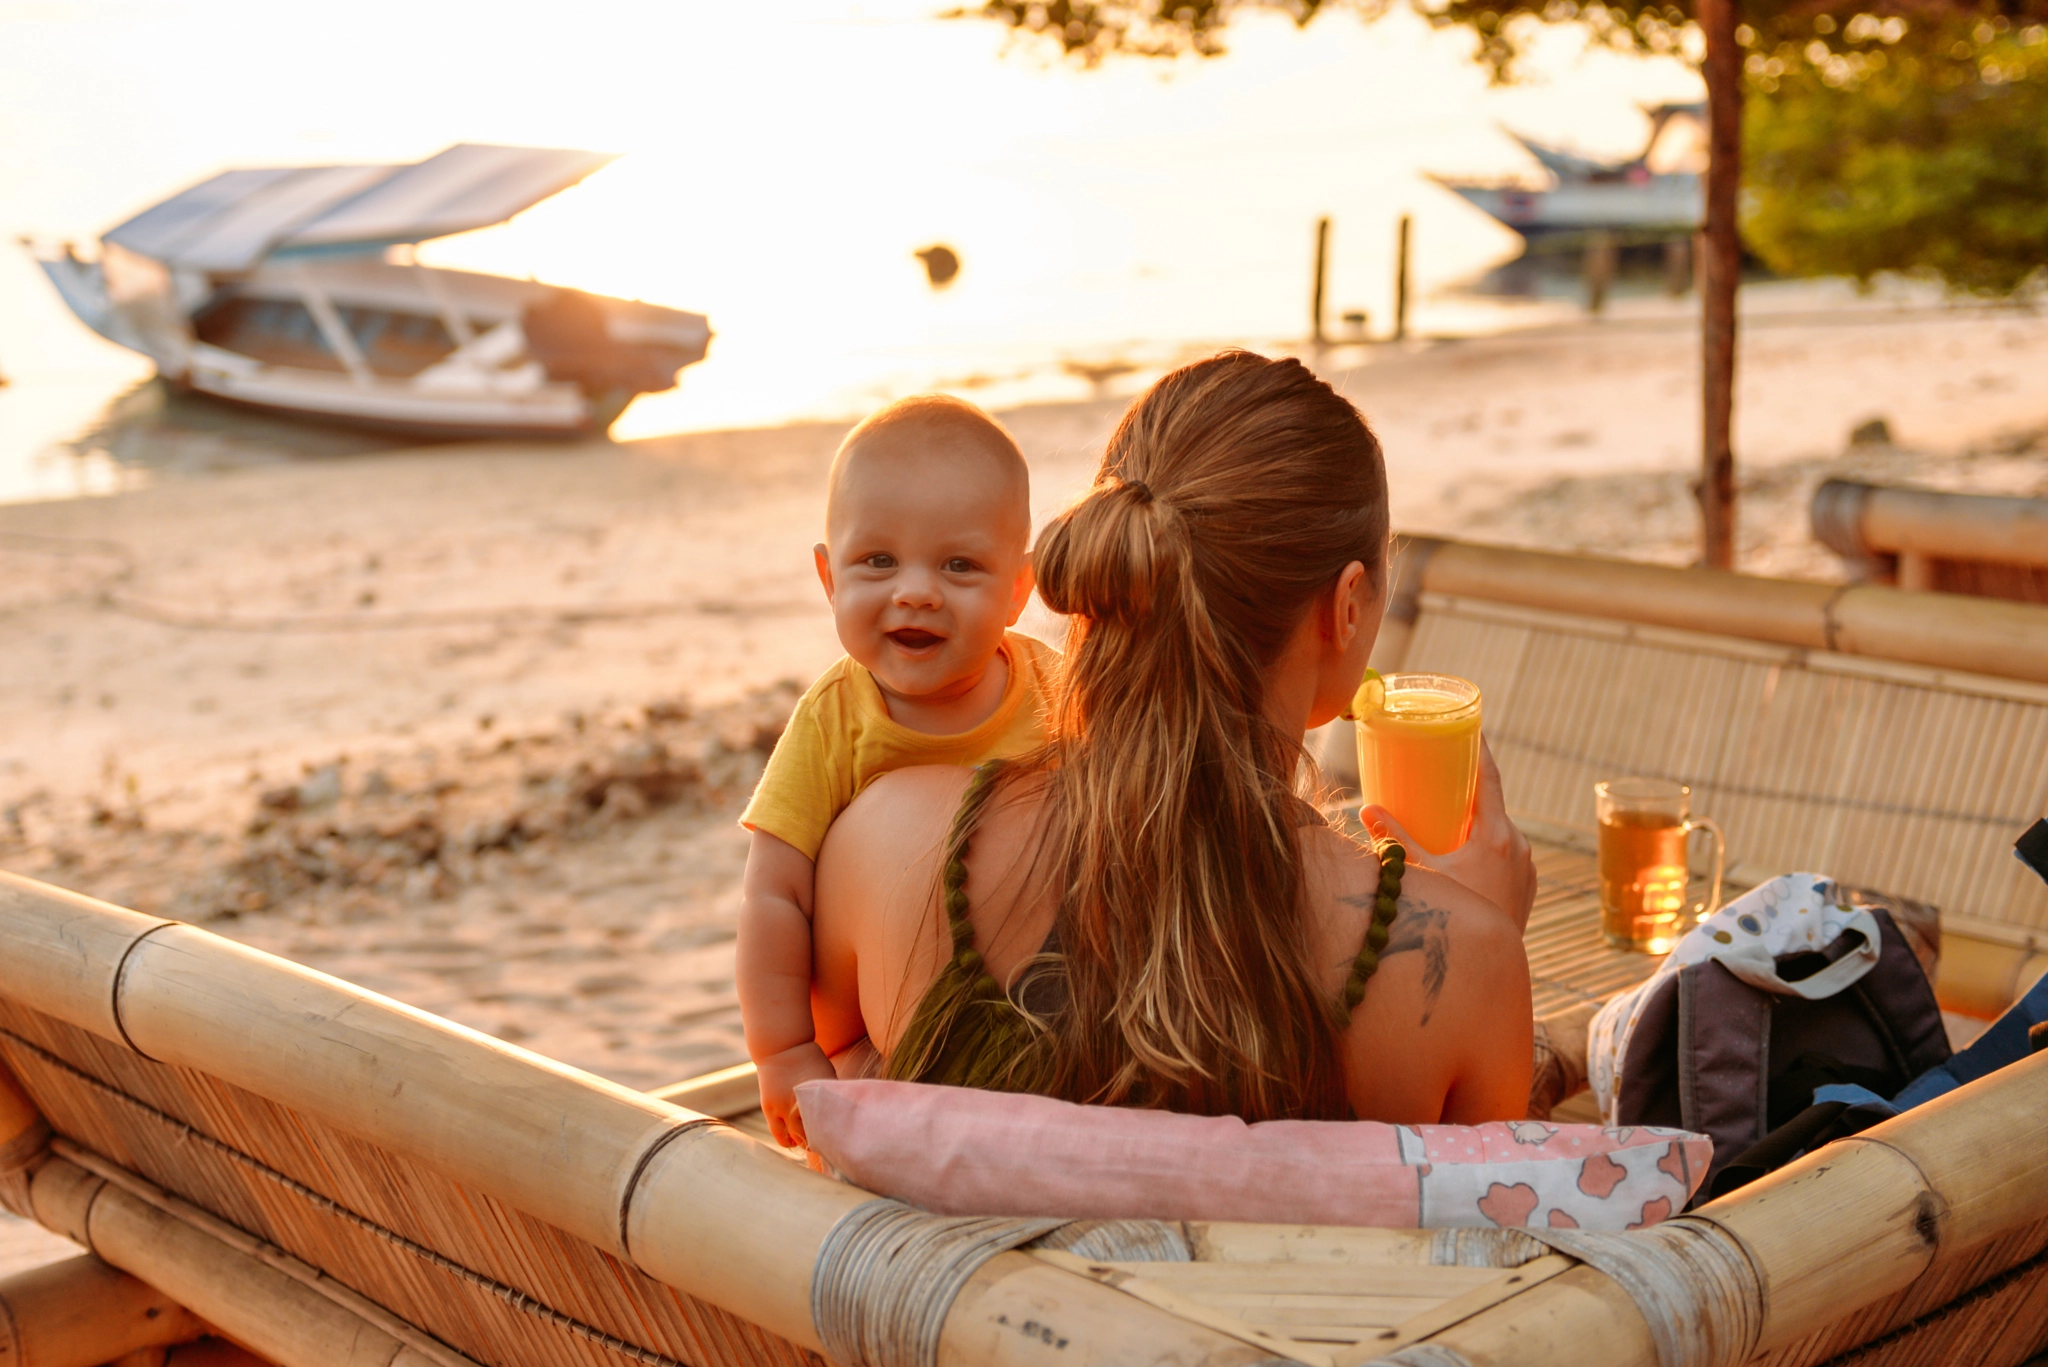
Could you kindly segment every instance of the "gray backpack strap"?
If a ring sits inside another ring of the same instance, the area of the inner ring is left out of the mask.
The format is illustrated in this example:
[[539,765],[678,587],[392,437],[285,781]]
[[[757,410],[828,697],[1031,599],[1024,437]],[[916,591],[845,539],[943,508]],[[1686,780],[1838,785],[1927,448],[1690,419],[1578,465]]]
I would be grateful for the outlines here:
[[1766,1124],[1773,1005],[1771,995],[1738,979],[1721,961],[1709,960],[1686,967],[1677,976],[1676,1064],[1682,1128],[1708,1135],[1714,1142],[1715,1160],[1709,1171],[1709,1183],[1725,1160],[1744,1151],[1762,1137]]

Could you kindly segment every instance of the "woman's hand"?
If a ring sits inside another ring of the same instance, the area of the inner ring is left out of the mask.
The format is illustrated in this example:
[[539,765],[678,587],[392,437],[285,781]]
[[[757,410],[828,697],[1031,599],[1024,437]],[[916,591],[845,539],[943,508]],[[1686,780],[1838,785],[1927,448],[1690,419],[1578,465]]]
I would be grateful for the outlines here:
[[1536,891],[1536,873],[1528,842],[1506,813],[1499,771],[1482,734],[1479,779],[1472,830],[1465,844],[1445,855],[1432,854],[1422,848],[1382,806],[1363,806],[1360,819],[1376,839],[1395,838],[1406,848],[1410,863],[1436,870],[1489,900],[1508,915],[1518,930],[1525,930]]

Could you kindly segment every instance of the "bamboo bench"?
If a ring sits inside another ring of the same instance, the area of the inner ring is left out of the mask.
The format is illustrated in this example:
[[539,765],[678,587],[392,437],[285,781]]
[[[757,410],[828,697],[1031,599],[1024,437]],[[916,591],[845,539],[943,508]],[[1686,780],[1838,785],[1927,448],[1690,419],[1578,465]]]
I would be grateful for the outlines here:
[[[2048,1341],[2048,1053],[2006,1069],[1648,1232],[1574,1237],[1551,1231],[1391,1231],[1138,1223],[1047,1231],[917,1215],[811,1173],[707,1112],[746,1117],[752,1082],[736,1069],[653,1096],[630,1091],[201,930],[0,875],[0,1203],[62,1233],[263,1358],[289,1367],[647,1363],[718,1367],[809,1363],[864,1323],[871,1367],[1302,1363],[1317,1367],[1650,1364],[2021,1363]],[[1530,953],[1547,1005],[1595,999],[1646,968],[1595,946],[1584,841],[1593,779],[1627,771],[1684,777],[1748,874],[1805,866],[1941,905],[1949,915],[1940,993],[1953,1008],[1992,1012],[2043,964],[2048,898],[2004,848],[2048,802],[2048,608],[1861,587],[1792,584],[1446,543],[1409,545],[1376,665],[1439,668],[1478,680],[1513,811],[1538,834],[1545,884]],[[8,1282],[0,1287],[0,1364],[63,1367],[57,1350],[30,1359],[20,1344],[55,1342]],[[850,1256],[847,1231],[877,1217],[900,1233]]]

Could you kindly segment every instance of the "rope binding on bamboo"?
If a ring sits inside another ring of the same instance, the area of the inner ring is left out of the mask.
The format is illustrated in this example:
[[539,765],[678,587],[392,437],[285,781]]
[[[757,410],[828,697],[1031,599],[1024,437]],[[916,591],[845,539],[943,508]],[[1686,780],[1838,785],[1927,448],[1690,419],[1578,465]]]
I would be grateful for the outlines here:
[[1531,1237],[1598,1270],[1623,1288],[1637,1305],[1656,1346],[1660,1367],[1727,1367],[1748,1361],[1760,1339],[1763,1322],[1764,1283],[1747,1253],[1727,1232],[1710,1222],[1682,1216],[1644,1230],[1618,1234],[1558,1229],[1529,1230]]
[[834,1224],[819,1249],[812,1279],[813,1322],[830,1358],[842,1367],[937,1367],[941,1334],[956,1297],[976,1271],[993,1258],[1051,1232],[1068,1221],[1058,1218],[1026,1220],[991,1217],[945,1217],[925,1213],[896,1200],[879,1199],[858,1205]]

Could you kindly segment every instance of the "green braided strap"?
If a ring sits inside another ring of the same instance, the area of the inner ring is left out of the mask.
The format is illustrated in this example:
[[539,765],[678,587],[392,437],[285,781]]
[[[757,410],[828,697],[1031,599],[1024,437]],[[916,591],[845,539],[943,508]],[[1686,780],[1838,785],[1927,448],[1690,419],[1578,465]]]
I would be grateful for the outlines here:
[[1381,954],[1387,943],[1392,923],[1396,917],[1406,858],[1405,848],[1396,840],[1387,840],[1374,846],[1382,868],[1371,922],[1366,934],[1365,944],[1356,957],[1344,988],[1343,1001],[1347,1019],[1363,998],[1366,982],[1378,970]]

